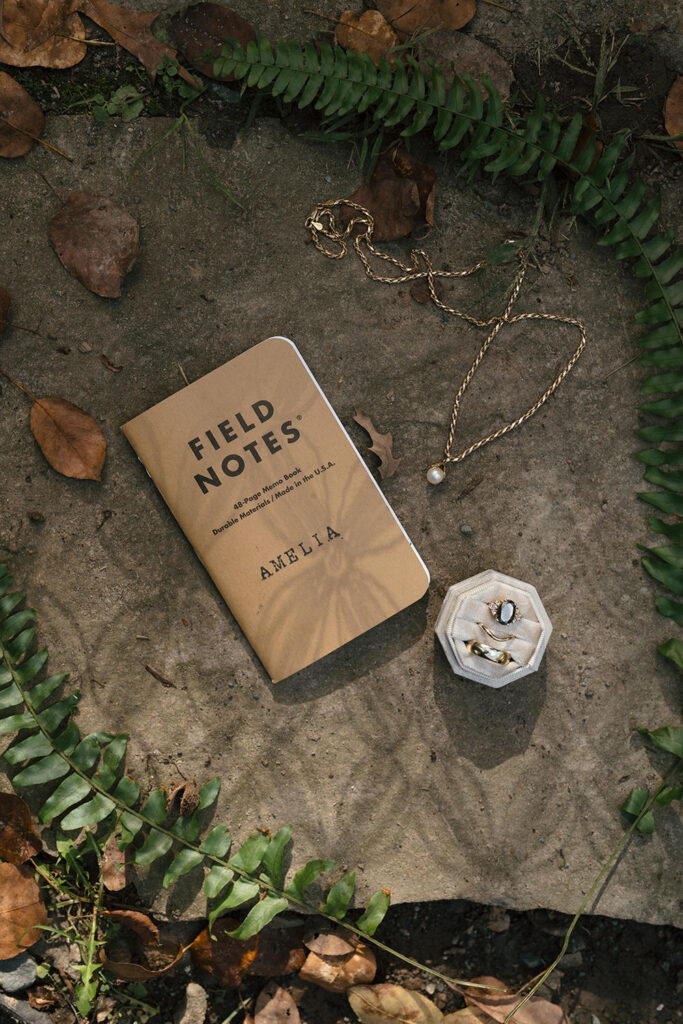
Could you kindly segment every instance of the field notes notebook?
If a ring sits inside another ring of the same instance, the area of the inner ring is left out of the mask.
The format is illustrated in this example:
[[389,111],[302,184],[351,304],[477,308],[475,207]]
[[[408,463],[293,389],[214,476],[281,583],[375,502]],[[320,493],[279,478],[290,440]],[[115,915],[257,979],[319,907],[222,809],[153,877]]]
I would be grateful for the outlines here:
[[274,682],[285,679],[421,598],[429,583],[428,572],[293,343],[275,336],[259,344],[125,424],[123,430]]

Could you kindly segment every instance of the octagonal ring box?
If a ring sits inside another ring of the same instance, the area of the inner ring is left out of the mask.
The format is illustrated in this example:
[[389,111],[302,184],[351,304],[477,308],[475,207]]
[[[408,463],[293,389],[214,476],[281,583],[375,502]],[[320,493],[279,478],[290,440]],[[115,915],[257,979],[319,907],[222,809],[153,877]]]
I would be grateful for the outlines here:
[[[435,626],[435,630],[454,673],[494,688],[499,688],[536,671],[540,664],[552,631],[552,626],[536,589],[530,584],[489,569],[450,587],[445,597]],[[505,665],[490,661],[468,649],[469,641],[478,641],[487,647],[508,652],[511,660]],[[517,619],[504,625],[493,615],[489,602],[513,601],[517,608]],[[490,631],[499,636],[514,636],[509,640],[494,640],[479,625],[483,622]]]

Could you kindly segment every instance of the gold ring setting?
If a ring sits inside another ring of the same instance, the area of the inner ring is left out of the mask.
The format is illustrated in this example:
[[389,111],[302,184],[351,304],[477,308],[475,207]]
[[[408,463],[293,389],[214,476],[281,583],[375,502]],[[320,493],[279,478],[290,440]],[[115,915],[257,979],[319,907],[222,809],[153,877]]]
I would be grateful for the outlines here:
[[520,615],[518,606],[514,601],[508,598],[501,598],[488,603],[488,607],[491,613],[496,620],[503,625],[511,625],[519,619]]
[[514,660],[508,651],[497,649],[477,640],[470,640],[465,643],[467,651],[493,663],[505,666]]

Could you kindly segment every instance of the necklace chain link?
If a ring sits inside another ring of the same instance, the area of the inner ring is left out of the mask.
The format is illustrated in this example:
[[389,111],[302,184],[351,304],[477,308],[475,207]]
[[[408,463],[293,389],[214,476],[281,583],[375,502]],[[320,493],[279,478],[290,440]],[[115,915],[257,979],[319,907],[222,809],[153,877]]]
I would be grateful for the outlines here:
[[[549,313],[525,313],[510,315],[520,292],[528,265],[526,254],[518,253],[520,265],[508,300],[502,315],[481,320],[442,301],[436,293],[435,280],[441,278],[460,278],[469,276],[486,266],[485,258],[460,271],[435,270],[427,253],[422,248],[410,250],[411,263],[406,263],[376,248],[372,240],[375,219],[365,207],[349,199],[337,199],[320,204],[308,216],[304,225],[310,230],[315,247],[330,259],[343,259],[348,253],[347,241],[353,236],[353,247],[360,259],[369,278],[387,284],[397,284],[426,279],[431,300],[438,308],[475,326],[491,328],[458,390],[453,404],[448,435],[442,459],[431,468],[441,470],[443,478],[447,464],[460,462],[480,448],[522,425],[548,400],[572,369],[585,347],[586,337],[584,325],[575,318]],[[451,454],[461,400],[491,343],[505,324],[512,324],[525,320],[539,320],[552,321],[576,327],[580,333],[580,342],[570,358],[547,389],[525,413],[455,455]],[[394,266],[403,273],[393,276],[385,276],[375,273],[367,253]],[[337,226],[334,210],[342,205],[356,211],[344,228]],[[339,246],[335,251],[326,247],[321,238],[327,239]],[[516,244],[511,239],[503,244]],[[421,259],[425,269],[419,268]]]

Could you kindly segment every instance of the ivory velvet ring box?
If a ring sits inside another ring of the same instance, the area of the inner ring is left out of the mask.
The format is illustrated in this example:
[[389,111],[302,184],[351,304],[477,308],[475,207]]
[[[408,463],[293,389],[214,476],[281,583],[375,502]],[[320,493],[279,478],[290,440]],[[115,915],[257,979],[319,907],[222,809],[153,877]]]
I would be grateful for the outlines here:
[[338,648],[418,600],[429,586],[428,571],[292,341],[272,336],[123,425],[124,432],[274,682],[280,681]]

